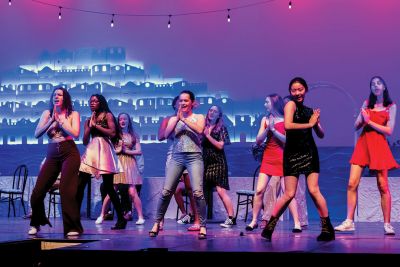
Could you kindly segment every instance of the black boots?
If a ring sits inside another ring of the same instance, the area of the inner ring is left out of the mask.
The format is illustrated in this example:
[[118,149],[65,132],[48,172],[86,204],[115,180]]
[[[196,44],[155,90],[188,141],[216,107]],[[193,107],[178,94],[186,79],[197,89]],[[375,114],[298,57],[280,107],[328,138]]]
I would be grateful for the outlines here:
[[321,232],[319,236],[317,237],[317,241],[330,241],[335,240],[335,232],[330,220],[329,216],[327,217],[322,217],[320,218],[321,222]]
[[114,227],[111,227],[111,230],[116,230],[125,229],[127,224],[127,220],[124,219],[126,218],[120,218],[122,219],[118,219],[117,222]]
[[279,217],[277,217],[271,216],[271,217],[266,226],[263,230],[261,234],[262,237],[266,239],[266,241],[271,241],[272,235],[272,234],[277,223],[279,219]]

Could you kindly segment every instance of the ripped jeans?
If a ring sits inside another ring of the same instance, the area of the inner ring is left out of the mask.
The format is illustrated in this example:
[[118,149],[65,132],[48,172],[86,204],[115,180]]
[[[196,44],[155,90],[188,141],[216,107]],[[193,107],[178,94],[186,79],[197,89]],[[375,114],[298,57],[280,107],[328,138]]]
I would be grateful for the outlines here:
[[163,218],[169,205],[171,199],[174,194],[180,178],[184,170],[187,169],[190,178],[197,211],[200,221],[200,225],[206,227],[206,204],[203,192],[203,182],[204,166],[202,154],[197,152],[187,152],[185,153],[173,153],[172,157],[167,167],[165,180],[161,196],[158,202],[155,222],[159,224]]

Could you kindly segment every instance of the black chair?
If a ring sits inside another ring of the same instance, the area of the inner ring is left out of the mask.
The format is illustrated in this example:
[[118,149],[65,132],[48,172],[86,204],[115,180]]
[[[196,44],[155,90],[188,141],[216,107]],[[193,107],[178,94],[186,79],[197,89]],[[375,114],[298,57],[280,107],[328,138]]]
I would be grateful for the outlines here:
[[[244,222],[245,221],[246,223],[248,214],[249,206],[250,204],[253,208],[253,200],[255,193],[255,189],[256,179],[258,178],[259,172],[261,165],[259,165],[254,172],[253,177],[252,185],[252,189],[250,190],[237,190],[236,193],[238,197],[237,202],[237,206],[235,216],[235,222],[238,216],[239,206],[244,205],[246,206],[245,218]],[[246,199],[241,199],[243,197]]]
[[[26,211],[24,201],[24,195],[28,174],[28,169],[26,165],[19,165],[16,169],[14,173],[12,187],[10,188],[4,189],[0,189],[0,200],[6,202],[4,201],[8,201],[8,218],[10,215],[10,209],[12,204],[13,209],[14,217],[16,216],[15,209],[15,205],[14,200],[16,200],[20,199],[21,200],[22,208],[23,206],[24,215],[26,215]],[[2,197],[2,195],[7,195],[6,197]]]
[[56,205],[61,203],[60,200],[59,181],[59,179],[57,179],[55,183],[53,185],[48,192],[49,194],[48,213],[48,219],[49,219],[51,212],[51,208],[53,205],[53,217],[56,218]]

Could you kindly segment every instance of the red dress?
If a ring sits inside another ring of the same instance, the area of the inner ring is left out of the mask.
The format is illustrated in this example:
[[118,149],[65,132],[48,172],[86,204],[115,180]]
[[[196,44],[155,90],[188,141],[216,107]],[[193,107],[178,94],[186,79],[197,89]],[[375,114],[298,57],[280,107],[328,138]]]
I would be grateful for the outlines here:
[[[270,130],[267,134],[267,144],[263,156],[261,165],[260,172],[266,174],[270,176],[283,176],[283,153],[284,143],[277,138]],[[275,129],[281,134],[285,135],[284,122],[279,122],[275,124]]]
[[[372,170],[389,170],[394,168],[398,168],[399,166],[395,160],[389,147],[388,143],[384,134],[378,132],[371,127],[366,125],[363,130],[356,144],[350,163],[364,167],[367,166]],[[389,106],[384,110],[380,111],[376,111],[370,110],[370,120],[378,124],[382,125],[386,125],[389,119]]]

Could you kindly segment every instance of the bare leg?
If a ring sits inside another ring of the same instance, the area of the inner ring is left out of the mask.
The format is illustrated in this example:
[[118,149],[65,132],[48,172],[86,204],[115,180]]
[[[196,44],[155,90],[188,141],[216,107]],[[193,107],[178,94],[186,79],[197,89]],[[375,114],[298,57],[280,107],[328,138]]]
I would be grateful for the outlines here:
[[216,186],[217,191],[219,196],[223,203],[229,217],[233,217],[234,215],[233,207],[232,202],[230,198],[225,189],[219,186]]
[[391,215],[391,195],[389,187],[388,178],[388,172],[387,170],[383,170],[381,171],[377,171],[377,182],[379,191],[381,195],[381,205],[383,214],[384,222],[385,223],[390,223]]
[[258,215],[261,208],[264,194],[267,188],[269,177],[265,174],[260,172],[258,178],[257,183],[256,190],[253,201],[252,218],[252,220],[249,225],[252,229],[257,223]]
[[138,195],[136,189],[134,185],[130,185],[129,188],[129,195],[130,195],[135,208],[138,214],[138,218],[140,219],[144,219],[143,215],[142,206],[141,200]]
[[351,164],[350,174],[347,191],[347,219],[348,219],[353,221],[354,219],[355,210],[357,201],[357,190],[360,182],[361,176],[363,169],[364,168],[358,165]]

